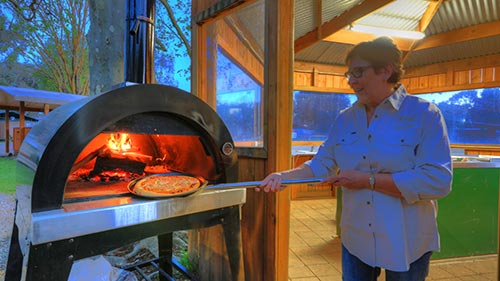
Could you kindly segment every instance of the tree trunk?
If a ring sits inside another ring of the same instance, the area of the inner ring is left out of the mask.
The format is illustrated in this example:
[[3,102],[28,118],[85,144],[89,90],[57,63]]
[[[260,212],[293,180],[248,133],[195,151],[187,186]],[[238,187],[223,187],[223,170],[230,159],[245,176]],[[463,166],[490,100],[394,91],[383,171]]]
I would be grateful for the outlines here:
[[93,0],[89,0],[90,12],[90,29],[87,36],[87,40],[89,49],[90,91],[90,95],[96,95],[110,90],[117,85],[124,82],[124,43],[125,9],[126,5],[125,0],[109,1]]

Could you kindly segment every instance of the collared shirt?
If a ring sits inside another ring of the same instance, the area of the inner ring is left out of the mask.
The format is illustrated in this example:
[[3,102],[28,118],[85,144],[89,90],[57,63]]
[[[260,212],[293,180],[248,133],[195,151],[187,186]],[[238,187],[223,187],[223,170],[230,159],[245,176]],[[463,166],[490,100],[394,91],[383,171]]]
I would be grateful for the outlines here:
[[321,145],[316,155],[307,163],[317,178],[335,174],[336,169],[345,170],[351,169],[368,173],[389,173],[404,198],[400,199],[369,189],[354,190],[342,187],[343,194],[341,226],[342,232],[342,242],[349,251],[368,265],[380,267],[395,271],[408,271],[410,264],[429,251],[438,251],[440,247],[436,220],[437,214],[437,199],[444,197],[451,191],[452,171],[450,146],[445,122],[439,109],[432,103],[420,98],[406,94],[405,87],[401,86],[377,107],[368,127],[365,106],[357,102],[350,107],[341,112],[333,124],[327,140]]

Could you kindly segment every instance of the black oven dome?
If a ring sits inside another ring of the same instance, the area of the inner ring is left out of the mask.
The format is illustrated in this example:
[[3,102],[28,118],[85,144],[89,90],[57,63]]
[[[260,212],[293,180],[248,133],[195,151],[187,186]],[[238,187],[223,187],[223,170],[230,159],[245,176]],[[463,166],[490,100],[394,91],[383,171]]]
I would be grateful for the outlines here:
[[[177,88],[163,85],[151,84],[142,84],[120,88],[95,96],[69,103],[59,107],[50,113],[31,129],[20,148],[17,160],[33,171],[32,192],[32,212],[58,208],[62,205],[66,181],[72,166],[79,154],[96,135],[107,130],[114,130],[125,127],[130,130],[153,133],[152,129],[167,133],[171,131],[179,132],[183,134],[197,134],[205,139],[206,144],[213,153],[224,174],[237,175],[237,155],[233,149],[234,145],[231,135],[220,117],[210,106],[196,96]],[[168,115],[170,122],[152,126],[148,118],[155,119],[154,114],[163,116]]]

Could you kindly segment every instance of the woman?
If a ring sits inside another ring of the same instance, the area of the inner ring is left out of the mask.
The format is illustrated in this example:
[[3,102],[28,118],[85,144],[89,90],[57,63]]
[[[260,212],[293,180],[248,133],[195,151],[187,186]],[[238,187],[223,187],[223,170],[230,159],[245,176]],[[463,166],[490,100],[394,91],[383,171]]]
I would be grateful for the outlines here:
[[376,280],[382,267],[386,270],[386,280],[424,280],[428,273],[430,257],[433,251],[438,251],[440,246],[436,220],[437,212],[437,199],[444,197],[451,191],[452,173],[450,149],[446,126],[440,110],[432,103],[408,94],[400,82],[402,74],[401,52],[390,38],[383,37],[356,45],[347,56],[346,61],[349,70],[344,74],[357,97],[357,102],[341,112],[333,123],[329,136],[312,159],[296,169],[269,174],[259,188],[267,192],[282,190],[281,180],[314,177],[324,177],[324,182],[342,187],[342,262],[343,280],[350,281]]

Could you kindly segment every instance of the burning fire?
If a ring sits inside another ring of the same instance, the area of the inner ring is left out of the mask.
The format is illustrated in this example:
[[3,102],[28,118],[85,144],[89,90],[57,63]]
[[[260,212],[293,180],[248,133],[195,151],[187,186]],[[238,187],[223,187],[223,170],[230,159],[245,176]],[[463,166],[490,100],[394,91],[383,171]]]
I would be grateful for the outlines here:
[[132,147],[132,143],[129,134],[123,133],[114,133],[116,134],[111,134],[108,140],[107,144],[110,149],[114,151],[121,152],[125,152],[131,149]]

